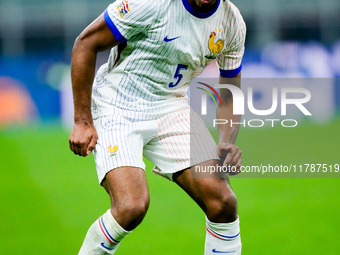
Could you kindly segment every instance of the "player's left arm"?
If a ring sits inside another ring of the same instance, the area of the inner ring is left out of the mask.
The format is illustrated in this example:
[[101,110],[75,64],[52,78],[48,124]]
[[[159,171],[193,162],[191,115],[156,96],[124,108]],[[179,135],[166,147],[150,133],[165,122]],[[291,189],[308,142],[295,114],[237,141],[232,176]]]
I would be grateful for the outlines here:
[[[239,123],[241,119],[241,115],[233,115],[233,98],[231,92],[227,89],[220,89],[219,92],[222,101],[222,105],[218,104],[216,115],[217,119],[224,119],[228,121],[228,124],[223,124],[217,125],[218,133],[219,137],[218,146],[218,154],[224,165],[228,165],[235,166],[237,171],[233,172],[230,172],[230,174],[235,174],[239,173],[242,164],[241,151],[235,144],[239,129],[239,124],[230,124],[233,123]],[[236,86],[240,89],[241,83],[241,72],[234,77],[228,78],[220,76],[219,84],[228,84]]]
[[[233,115],[233,100],[232,93],[227,89],[220,89],[219,93],[223,104],[218,106],[216,116],[220,119],[224,119],[228,121],[228,124],[218,125],[217,124],[219,137],[218,148],[218,154],[224,166],[225,165],[235,166],[237,171],[229,174],[234,174],[239,173],[242,165],[241,151],[235,144],[239,129],[239,124],[234,124],[240,122],[242,116],[238,115]],[[220,84],[230,84],[240,88],[241,86],[241,77],[242,61],[245,47],[246,31],[246,25],[242,17],[237,8],[233,8],[233,13],[236,21],[233,32],[234,34],[233,40],[226,46],[217,59],[217,63],[220,69]]]

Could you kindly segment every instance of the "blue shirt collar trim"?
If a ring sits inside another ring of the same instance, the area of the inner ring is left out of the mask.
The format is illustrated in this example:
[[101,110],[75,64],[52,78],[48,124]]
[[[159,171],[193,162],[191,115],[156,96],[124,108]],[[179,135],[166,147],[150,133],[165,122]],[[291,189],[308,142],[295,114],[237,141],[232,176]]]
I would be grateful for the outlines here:
[[207,13],[203,13],[196,10],[191,6],[188,0],[182,0],[184,6],[187,11],[196,17],[204,19],[205,18],[207,18],[214,14],[217,10],[220,4],[220,0],[217,0],[217,4],[214,10],[211,11]]

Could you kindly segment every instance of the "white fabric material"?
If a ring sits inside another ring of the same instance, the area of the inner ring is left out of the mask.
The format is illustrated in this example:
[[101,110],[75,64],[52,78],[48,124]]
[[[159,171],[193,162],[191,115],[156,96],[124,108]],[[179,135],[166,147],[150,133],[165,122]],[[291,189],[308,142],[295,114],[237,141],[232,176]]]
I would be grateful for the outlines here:
[[116,168],[126,166],[131,166],[145,169],[145,165],[143,161],[143,155],[155,165],[153,172],[166,178],[172,180],[172,174],[202,162],[212,159],[218,159],[216,144],[201,118],[187,106],[186,109],[166,115],[160,119],[147,121],[137,121],[121,116],[106,116],[96,119],[94,122],[99,138],[95,147],[94,154],[99,182],[101,183],[108,172]]
[[[198,18],[188,11],[184,5],[185,0],[160,0],[156,1],[144,0],[117,0],[107,8],[108,24],[116,37],[121,36],[128,41],[112,49],[108,62],[99,69],[94,82],[92,97],[92,113],[94,118],[106,115],[123,115],[130,118],[144,120],[157,119],[166,114],[177,111],[189,103],[186,95],[191,79],[201,73],[206,66],[216,59],[219,67],[223,70],[234,70],[240,67],[243,55],[246,30],[245,24],[237,8],[229,1],[220,1],[216,10],[211,16],[204,18]],[[123,7],[125,12],[119,11]]]
[[210,222],[206,217],[206,228],[207,226],[206,235],[205,250],[204,255],[228,254],[236,255],[240,255],[242,246],[240,236],[239,219],[231,223],[216,223]]
[[123,238],[127,236],[130,232],[123,229],[116,221],[113,217],[109,209],[107,212],[92,224],[87,233],[85,239],[81,248],[78,255],[105,255],[114,254]]

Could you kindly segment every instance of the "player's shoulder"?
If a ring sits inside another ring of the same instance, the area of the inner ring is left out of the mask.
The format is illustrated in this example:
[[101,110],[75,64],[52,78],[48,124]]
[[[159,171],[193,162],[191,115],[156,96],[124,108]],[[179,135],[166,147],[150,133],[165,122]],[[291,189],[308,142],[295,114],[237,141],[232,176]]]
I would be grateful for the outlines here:
[[161,10],[164,3],[171,0],[116,0],[108,7],[113,10],[118,11],[121,16],[137,15],[148,16],[152,16],[156,14]]
[[240,30],[246,30],[246,25],[242,16],[239,9],[230,1],[228,0],[221,0],[223,7],[222,5],[221,11],[224,20],[228,26],[230,30],[235,30],[233,29]]
[[223,11],[225,18],[230,19],[235,19],[235,18],[243,21],[243,18],[240,12],[240,11],[235,4],[228,0],[221,0],[222,4],[224,10]]
[[130,1],[142,8],[144,9],[148,9],[148,8],[160,10],[166,8],[166,4],[167,5],[172,1],[170,0],[123,0],[126,1]]

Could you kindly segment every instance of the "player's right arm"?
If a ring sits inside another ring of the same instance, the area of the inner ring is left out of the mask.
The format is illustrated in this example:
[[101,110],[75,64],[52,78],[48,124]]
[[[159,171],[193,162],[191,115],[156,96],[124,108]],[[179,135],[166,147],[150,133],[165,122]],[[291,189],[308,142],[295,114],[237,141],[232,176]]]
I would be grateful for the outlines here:
[[104,13],[95,20],[79,35],[75,41],[72,53],[71,72],[72,87],[74,104],[74,126],[69,137],[69,145],[71,150],[77,155],[84,157],[91,153],[94,148],[98,138],[93,122],[91,111],[91,100],[92,86],[95,74],[96,57],[98,52],[115,46],[119,43],[109,28],[104,19]]

